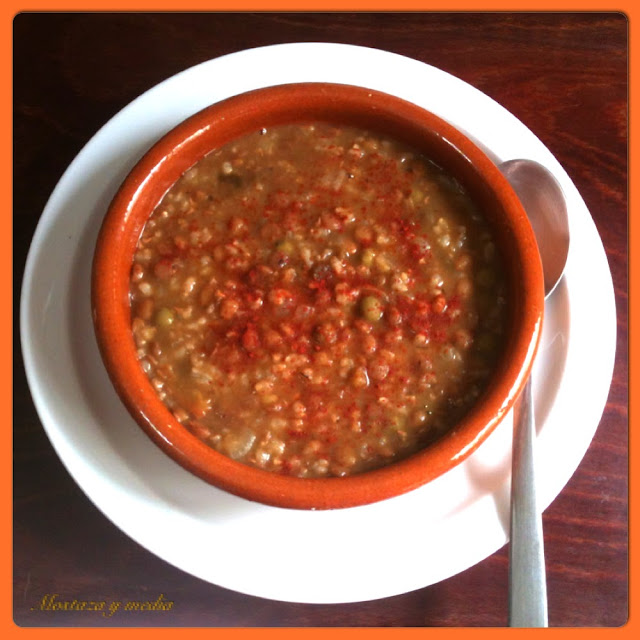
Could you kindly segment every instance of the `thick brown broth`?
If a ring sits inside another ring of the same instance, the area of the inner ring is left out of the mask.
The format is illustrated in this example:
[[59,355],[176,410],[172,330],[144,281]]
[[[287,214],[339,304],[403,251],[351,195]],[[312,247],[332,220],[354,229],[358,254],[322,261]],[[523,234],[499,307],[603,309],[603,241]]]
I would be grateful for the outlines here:
[[403,145],[359,129],[320,124],[288,125],[255,132],[205,156],[171,188],[150,218],[140,238],[131,274],[132,328],[142,366],[159,395],[178,420],[208,445],[235,459],[266,470],[304,477],[348,475],[379,467],[419,450],[454,426],[479,398],[496,364],[505,328],[506,305],[504,275],[490,229],[460,185],[431,163]]

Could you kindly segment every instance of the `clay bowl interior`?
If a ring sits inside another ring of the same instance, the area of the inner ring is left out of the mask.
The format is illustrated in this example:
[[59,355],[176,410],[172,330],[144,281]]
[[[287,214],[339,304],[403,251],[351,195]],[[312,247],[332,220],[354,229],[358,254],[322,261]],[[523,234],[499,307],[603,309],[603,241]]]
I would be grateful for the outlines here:
[[[473,142],[440,118],[398,98],[359,87],[312,83],[278,86],[239,95],[206,108],[173,129],[146,153],[123,183],[112,202],[100,230],[94,258],[92,278],[92,305],[96,335],[103,361],[117,393],[139,426],[172,459],[210,484],[247,499],[279,507],[303,509],[329,509],[361,505],[396,496],[420,486],[446,472],[468,457],[486,438],[510,410],[530,370],[540,336],[544,300],[542,271],[533,233],[520,203],[500,171]],[[413,456],[377,470],[340,478],[295,478],[256,469],[220,454],[192,435],[161,402],[139,364],[130,326],[129,279],[135,247],[148,216],[177,179],[203,156],[239,136],[266,126],[317,120],[357,126],[393,136],[416,147],[458,179],[484,211],[491,224],[508,273],[509,327],[504,353],[486,392],[463,420],[438,441]]]

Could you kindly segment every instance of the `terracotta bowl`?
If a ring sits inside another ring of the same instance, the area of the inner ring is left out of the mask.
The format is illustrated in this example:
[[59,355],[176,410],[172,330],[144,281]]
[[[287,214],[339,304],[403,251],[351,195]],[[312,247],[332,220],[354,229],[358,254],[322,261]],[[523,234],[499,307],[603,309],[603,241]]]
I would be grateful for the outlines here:
[[[488,436],[511,409],[529,373],[539,341],[544,303],[542,271],[535,239],[525,213],[513,190],[491,160],[467,137],[440,118],[406,101],[354,86],[311,83],[278,86],[249,92],[210,106],[181,123],[152,147],[129,174],[110,205],[98,238],[92,272],[92,305],[96,335],[104,363],[115,389],[137,423],[156,444],[175,461],[210,484],[250,500],[286,508],[323,509],[351,507],[390,498],[419,487],[453,468],[469,456]],[[321,120],[358,126],[389,134],[412,144],[458,179],[487,213],[506,264],[510,302],[509,328],[505,352],[488,388],[471,412],[445,436],[415,455],[381,469],[347,477],[312,479],[290,477],[254,468],[231,459],[204,444],[179,423],[160,401],[138,362],[130,325],[129,280],[135,247],[147,218],[173,183],[203,155],[237,137],[265,126],[312,120]]]

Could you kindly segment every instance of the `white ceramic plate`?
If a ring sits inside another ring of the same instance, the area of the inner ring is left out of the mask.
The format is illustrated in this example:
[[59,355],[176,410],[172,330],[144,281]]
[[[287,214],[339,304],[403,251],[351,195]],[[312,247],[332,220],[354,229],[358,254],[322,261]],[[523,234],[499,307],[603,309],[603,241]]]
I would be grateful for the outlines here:
[[269,85],[300,81],[327,81],[356,84],[398,95],[433,111],[468,133],[498,161],[519,157],[535,159],[553,171],[567,196],[572,242],[565,278],[547,305],[543,342],[535,370],[535,407],[538,423],[539,495],[545,507],[555,498],[578,466],[591,441],[604,409],[613,370],[616,323],[612,282],[603,247],[586,206],[568,176],[544,145],[517,119],[485,95],[456,78],[420,62],[378,50],[339,44],[306,43],[280,45],[244,51],[202,63],[167,80],[132,102],[101,129],[74,160],[55,189],[40,220],[28,258],[22,292],[21,333],[26,370],[35,405],[52,444],[71,475],[100,510],[131,538],[169,563],[204,580],[239,592],[278,600],[317,603],[364,601],[399,594],[441,581],[487,558],[507,542],[510,471],[511,419],[507,419],[475,454],[454,470],[416,492],[369,506],[329,512],[301,512],[258,505],[226,494],[197,479],[162,454],[137,427],[121,405],[108,380],[94,340],[89,306],[89,275],[94,242],[107,205],[122,179],[147,147],[178,122],[206,105],[239,92]]

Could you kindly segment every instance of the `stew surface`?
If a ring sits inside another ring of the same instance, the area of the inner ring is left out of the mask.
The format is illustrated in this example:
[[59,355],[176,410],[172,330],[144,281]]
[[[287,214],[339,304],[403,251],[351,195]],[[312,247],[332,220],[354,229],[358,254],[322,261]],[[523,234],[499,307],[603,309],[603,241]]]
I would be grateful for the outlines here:
[[141,365],[166,406],[195,436],[225,455],[261,469],[303,477],[344,476],[383,466],[425,447],[454,426],[483,392],[501,351],[507,305],[503,270],[489,227],[459,184],[428,160],[403,145],[359,129],[318,123],[262,129],[211,153],[184,174],[167,193],[146,224],[138,244],[131,273],[132,329]]

